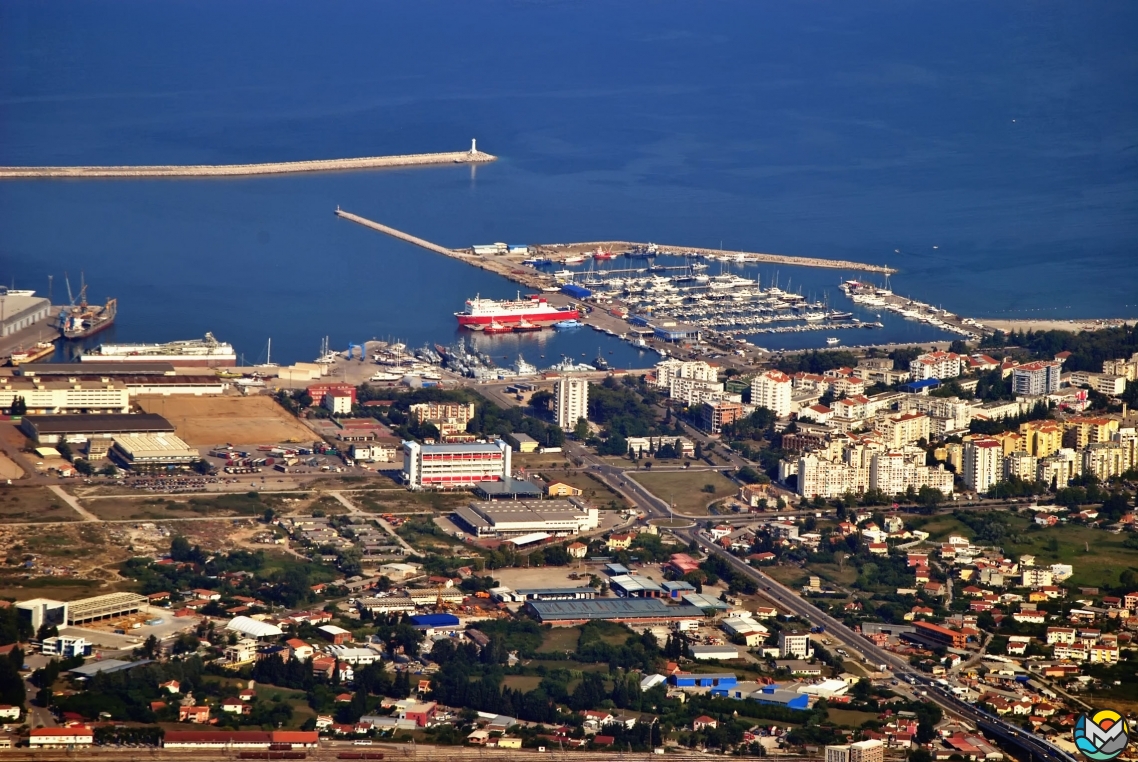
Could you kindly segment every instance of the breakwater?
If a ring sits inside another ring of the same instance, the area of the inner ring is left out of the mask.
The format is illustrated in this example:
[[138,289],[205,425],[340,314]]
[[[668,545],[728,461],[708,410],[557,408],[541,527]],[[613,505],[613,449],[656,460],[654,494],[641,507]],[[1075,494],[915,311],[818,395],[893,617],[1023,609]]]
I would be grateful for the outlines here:
[[716,249],[623,241],[597,241],[559,244],[543,244],[534,249],[555,259],[562,254],[566,256],[600,250],[624,251],[629,250],[651,251],[661,255],[712,257],[742,263],[769,263],[808,267],[816,267],[892,274],[898,271],[887,266],[844,260]]
[[310,172],[345,171],[368,169],[450,164],[485,163],[495,161],[497,157],[473,148],[468,151],[334,159],[248,164],[197,165],[113,166],[0,167],[0,178],[119,178],[248,176]]

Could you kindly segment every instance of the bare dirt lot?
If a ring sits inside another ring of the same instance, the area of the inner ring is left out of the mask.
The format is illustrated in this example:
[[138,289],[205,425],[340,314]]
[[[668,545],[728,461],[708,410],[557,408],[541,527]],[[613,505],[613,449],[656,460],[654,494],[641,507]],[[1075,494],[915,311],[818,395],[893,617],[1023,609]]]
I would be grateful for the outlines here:
[[0,522],[42,522],[73,521],[79,518],[60,498],[45,487],[18,486],[14,485],[0,490]]
[[268,396],[231,397],[139,396],[136,402],[147,412],[162,415],[170,421],[179,436],[190,445],[199,447],[223,444],[244,445],[269,444],[289,442],[311,442],[315,437],[312,431],[292,417]]

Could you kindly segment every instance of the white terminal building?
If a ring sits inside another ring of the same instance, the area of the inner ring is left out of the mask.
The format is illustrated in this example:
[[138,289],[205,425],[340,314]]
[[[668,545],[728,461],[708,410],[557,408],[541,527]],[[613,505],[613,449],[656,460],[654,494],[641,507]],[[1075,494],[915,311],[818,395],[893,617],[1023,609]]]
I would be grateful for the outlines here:
[[473,487],[480,482],[501,481],[509,478],[511,473],[511,446],[502,440],[498,440],[493,443],[427,445],[411,441],[403,442],[404,463],[403,470],[403,479],[410,489],[457,489]]
[[551,500],[527,500],[483,502],[474,502],[456,509],[454,516],[459,524],[478,537],[503,537],[542,533],[559,536],[574,535],[599,528],[599,510],[575,498]]

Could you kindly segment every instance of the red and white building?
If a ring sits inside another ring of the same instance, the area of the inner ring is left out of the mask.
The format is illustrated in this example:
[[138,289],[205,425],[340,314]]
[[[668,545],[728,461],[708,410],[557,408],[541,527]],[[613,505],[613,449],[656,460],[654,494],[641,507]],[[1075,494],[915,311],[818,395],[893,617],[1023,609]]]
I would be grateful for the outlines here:
[[325,396],[332,392],[349,394],[352,405],[356,404],[356,387],[350,384],[344,383],[322,383],[308,386],[306,390],[312,399],[312,406],[319,406],[323,403]]
[[505,441],[499,440],[492,444],[460,444],[424,445],[411,441],[403,442],[404,457],[403,480],[411,490],[469,488],[480,482],[493,481],[503,481],[511,476],[511,448]]
[[29,736],[29,747],[33,749],[55,749],[64,748],[87,747],[93,745],[93,730],[85,726],[74,726],[72,727],[48,728],[40,728],[31,730]]

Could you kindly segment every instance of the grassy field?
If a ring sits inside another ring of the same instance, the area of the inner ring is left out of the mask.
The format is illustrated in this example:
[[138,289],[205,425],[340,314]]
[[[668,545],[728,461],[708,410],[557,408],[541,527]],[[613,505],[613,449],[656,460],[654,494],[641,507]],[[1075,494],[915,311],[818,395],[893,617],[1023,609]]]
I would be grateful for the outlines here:
[[[711,502],[735,494],[738,488],[736,484],[716,471],[686,471],[659,472],[641,471],[630,475],[652,493],[666,502],[674,502],[676,512],[697,515],[707,515],[707,505]],[[711,485],[713,492],[704,491],[705,485]]]
[[864,712],[842,709],[831,708],[827,710],[827,718],[836,725],[854,728],[858,728],[865,722],[878,719],[878,714],[871,712]]
[[215,496],[197,496],[189,497],[174,495],[167,498],[149,497],[130,499],[93,499],[85,502],[83,506],[103,520],[124,519],[143,519],[158,520],[170,518],[184,518],[200,516],[233,517],[249,517],[260,516],[268,507],[278,511],[285,505],[281,497],[256,493],[256,497],[250,497],[248,493],[228,493]]
[[810,572],[794,566],[780,566],[776,565],[768,566],[764,565],[762,568],[763,573],[788,586],[796,587],[806,583]]
[[853,584],[856,580],[858,575],[856,567],[852,564],[847,563],[841,567],[837,564],[808,564],[807,568],[810,573],[819,576],[825,580],[838,585],[848,586]]
[[944,515],[934,517],[926,523],[922,523],[919,519],[913,522],[914,527],[930,533],[930,541],[939,541],[944,540],[951,535],[960,535],[970,539],[974,536],[974,532],[951,515]]
[[1110,586],[1118,584],[1121,572],[1127,569],[1138,570],[1138,550],[1123,545],[1128,534],[1114,534],[1101,530],[1078,525],[1067,525],[1051,528],[1028,526],[1026,520],[1021,520],[1024,528],[1015,541],[1003,544],[1005,553],[1014,559],[1024,554],[1035,554],[1037,567],[1056,563],[1071,564],[1075,571],[1069,582],[1081,586]]
[[599,507],[606,507],[612,502],[623,509],[627,504],[623,497],[591,474],[574,470],[542,468],[544,469],[531,469],[549,482],[562,482],[582,490],[584,498],[592,501]]
[[575,651],[580,634],[580,627],[567,627],[565,628],[551,628],[543,633],[542,643],[537,652],[554,652]]
[[503,680],[504,686],[520,691],[524,693],[536,689],[543,679],[539,676],[519,675],[508,675]]
[[441,531],[434,523],[431,517],[421,516],[406,521],[395,530],[397,534],[418,550],[439,550],[446,551],[465,546],[462,543]]
[[9,522],[34,522],[73,521],[80,517],[57,496],[45,487],[6,487],[0,494],[0,523]]
[[415,492],[399,489],[352,490],[345,493],[345,497],[365,511],[376,513],[408,514],[428,512],[449,512],[459,505],[471,500],[469,493]]

